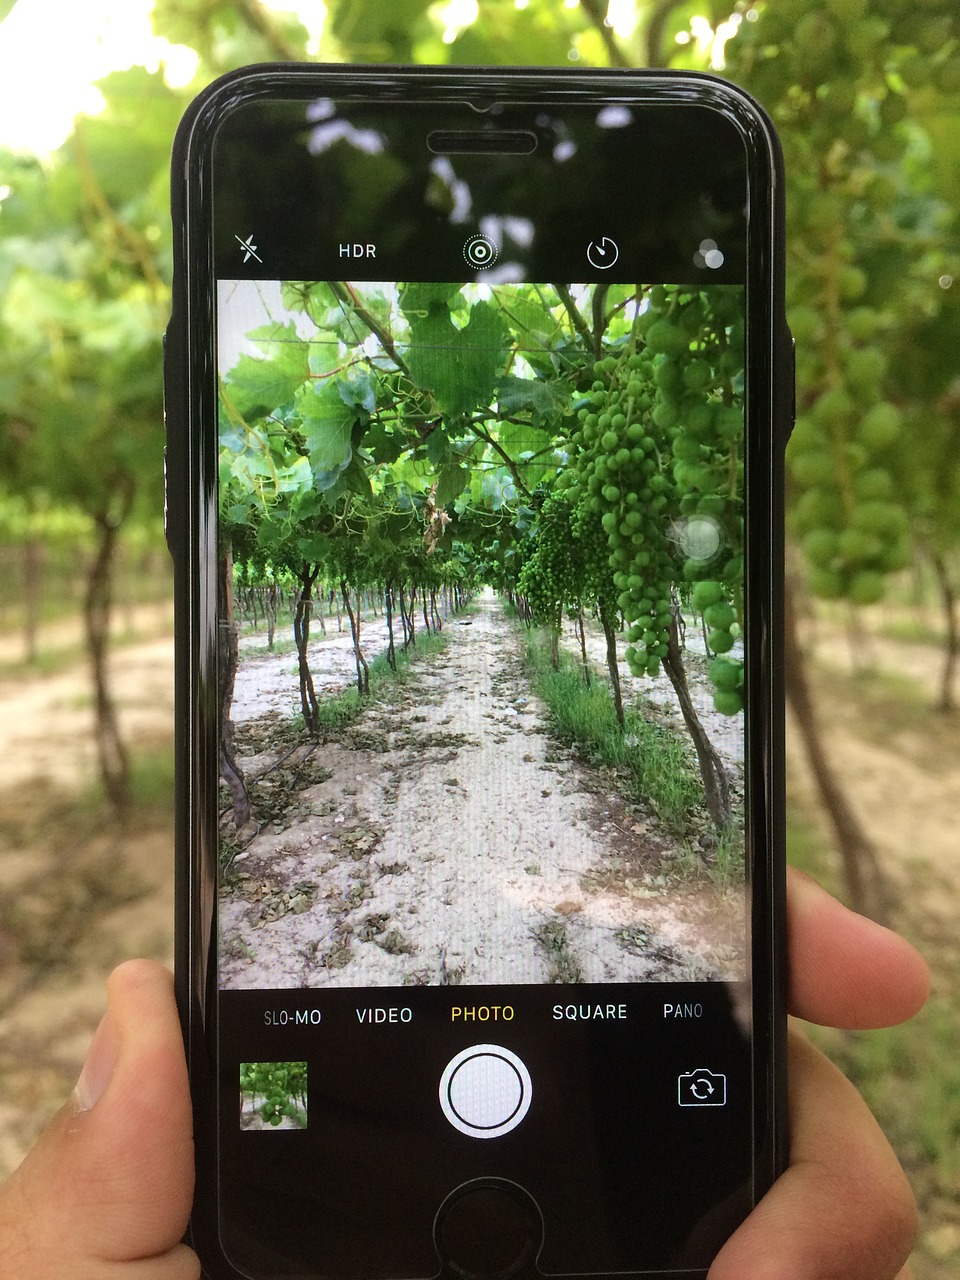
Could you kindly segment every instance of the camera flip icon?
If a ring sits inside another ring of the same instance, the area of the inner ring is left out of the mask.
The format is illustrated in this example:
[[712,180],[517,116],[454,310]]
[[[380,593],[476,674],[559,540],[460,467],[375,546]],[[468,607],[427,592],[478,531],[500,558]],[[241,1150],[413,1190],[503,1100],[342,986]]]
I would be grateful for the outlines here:
[[720,1073],[716,1073],[704,1068],[700,1068],[678,1076],[678,1102],[680,1106],[700,1107],[707,1106],[724,1106],[726,1102],[726,1076]]

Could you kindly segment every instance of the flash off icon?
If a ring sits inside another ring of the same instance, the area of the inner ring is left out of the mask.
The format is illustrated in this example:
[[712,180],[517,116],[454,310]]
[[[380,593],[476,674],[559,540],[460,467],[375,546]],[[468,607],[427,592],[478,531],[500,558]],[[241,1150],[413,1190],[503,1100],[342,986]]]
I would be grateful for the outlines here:
[[245,265],[252,257],[262,264],[262,260],[257,251],[257,246],[254,242],[252,233],[245,239],[236,234],[234,237],[238,242],[241,250],[244,254],[243,261]]

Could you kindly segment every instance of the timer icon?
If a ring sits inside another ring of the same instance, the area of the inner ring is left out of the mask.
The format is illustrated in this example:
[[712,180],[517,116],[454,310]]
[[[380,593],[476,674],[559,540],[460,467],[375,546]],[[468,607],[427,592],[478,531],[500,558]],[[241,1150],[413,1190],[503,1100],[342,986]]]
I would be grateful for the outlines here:
[[617,244],[612,238],[605,236],[598,240],[594,240],[589,243],[586,250],[586,256],[590,265],[596,269],[605,270],[614,266],[619,256],[619,248]]

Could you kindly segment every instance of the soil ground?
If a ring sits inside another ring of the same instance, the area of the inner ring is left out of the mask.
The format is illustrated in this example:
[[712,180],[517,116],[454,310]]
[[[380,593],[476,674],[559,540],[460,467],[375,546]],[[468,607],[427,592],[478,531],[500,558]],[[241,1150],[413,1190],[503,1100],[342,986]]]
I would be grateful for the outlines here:
[[[683,851],[650,816],[627,806],[603,775],[579,762],[549,736],[545,709],[531,692],[524,666],[522,629],[504,618],[503,605],[490,594],[480,598],[470,616],[449,619],[444,652],[366,710],[362,719],[314,752],[309,746],[283,762],[290,771],[313,755],[308,785],[292,785],[286,806],[231,861],[223,910],[222,973],[226,987],[510,983],[692,980],[743,976],[742,890],[721,890],[703,877],[686,886],[670,875],[670,859]],[[269,711],[238,734],[240,749],[260,748],[240,758],[247,777],[264,776],[279,756],[271,746]],[[264,658],[241,663],[242,693],[236,711],[246,721]]]

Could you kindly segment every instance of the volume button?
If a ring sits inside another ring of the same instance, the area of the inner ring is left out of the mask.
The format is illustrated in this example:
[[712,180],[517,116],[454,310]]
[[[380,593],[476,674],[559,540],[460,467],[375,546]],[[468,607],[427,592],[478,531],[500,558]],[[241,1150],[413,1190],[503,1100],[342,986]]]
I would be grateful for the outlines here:
[[163,450],[163,527],[164,537],[171,554],[173,550],[170,544],[169,507],[168,451],[166,444]]

